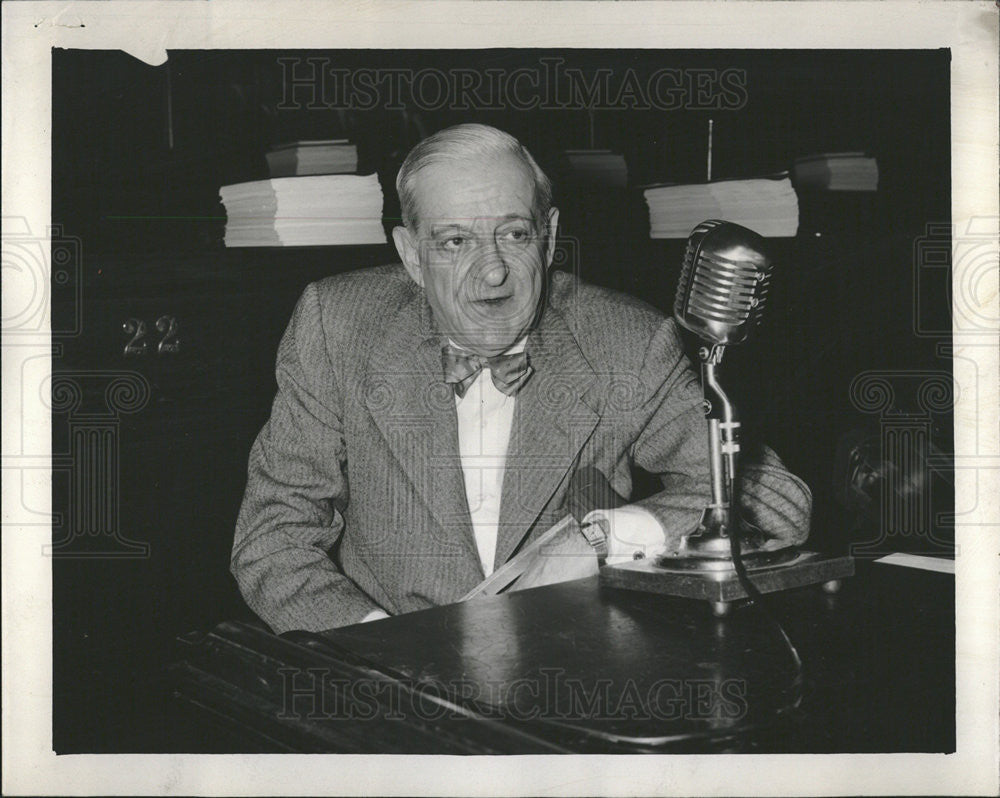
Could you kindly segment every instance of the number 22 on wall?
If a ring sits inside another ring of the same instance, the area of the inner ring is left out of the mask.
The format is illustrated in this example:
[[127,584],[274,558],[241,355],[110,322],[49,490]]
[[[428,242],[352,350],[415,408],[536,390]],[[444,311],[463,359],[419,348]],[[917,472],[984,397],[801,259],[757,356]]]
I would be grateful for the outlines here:
[[[122,328],[125,334],[131,336],[123,349],[124,356],[131,357],[143,355],[148,351],[147,326],[143,319],[129,318],[123,323]],[[157,319],[155,327],[162,336],[156,346],[156,352],[159,355],[179,353],[180,345],[178,324],[175,316],[165,315]]]

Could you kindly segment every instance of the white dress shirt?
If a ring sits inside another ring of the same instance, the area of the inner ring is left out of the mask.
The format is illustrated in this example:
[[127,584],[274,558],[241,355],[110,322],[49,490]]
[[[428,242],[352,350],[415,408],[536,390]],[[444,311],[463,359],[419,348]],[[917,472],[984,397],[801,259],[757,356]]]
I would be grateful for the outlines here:
[[[462,397],[455,396],[458,427],[459,449],[468,503],[476,545],[484,574],[488,577],[494,570],[501,497],[508,448],[516,401],[516,396],[507,396],[494,385],[489,367],[484,367]],[[512,354],[523,351],[525,342],[523,340],[507,353]]]

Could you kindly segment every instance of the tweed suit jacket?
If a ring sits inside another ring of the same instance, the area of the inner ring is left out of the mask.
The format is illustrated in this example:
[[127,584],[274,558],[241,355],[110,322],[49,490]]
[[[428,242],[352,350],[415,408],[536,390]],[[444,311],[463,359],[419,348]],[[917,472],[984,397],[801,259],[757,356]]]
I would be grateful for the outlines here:
[[[251,448],[246,492],[237,523],[231,567],[248,605],[277,632],[298,629],[319,631],[357,622],[376,607],[395,615],[455,601],[485,578],[477,553],[460,461],[454,395],[443,381],[438,334],[422,291],[397,264],[327,278],[306,287],[279,347],[276,370],[278,389],[270,418]],[[563,272],[552,272],[538,322],[528,336],[527,353],[535,372],[517,396],[502,492],[495,562],[498,568],[524,545],[564,516],[569,482],[577,467],[596,465],[623,497],[631,494],[633,465],[658,475],[664,490],[638,503],[656,516],[666,531],[668,549],[695,527],[710,496],[706,426],[699,382],[682,348],[675,322],[637,299],[586,284]],[[800,543],[808,533],[811,498],[808,488],[767,451],[764,461],[743,469],[743,501],[753,519],[782,542]]]

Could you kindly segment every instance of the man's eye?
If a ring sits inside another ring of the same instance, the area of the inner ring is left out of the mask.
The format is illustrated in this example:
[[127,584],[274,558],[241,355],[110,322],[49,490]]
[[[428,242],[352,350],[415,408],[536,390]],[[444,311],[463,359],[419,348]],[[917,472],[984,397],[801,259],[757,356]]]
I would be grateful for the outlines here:
[[527,230],[518,228],[506,231],[502,234],[502,240],[518,243],[522,243],[528,240],[529,234]]
[[453,236],[446,239],[442,242],[442,246],[446,249],[454,251],[460,249],[464,244],[466,240],[464,236]]

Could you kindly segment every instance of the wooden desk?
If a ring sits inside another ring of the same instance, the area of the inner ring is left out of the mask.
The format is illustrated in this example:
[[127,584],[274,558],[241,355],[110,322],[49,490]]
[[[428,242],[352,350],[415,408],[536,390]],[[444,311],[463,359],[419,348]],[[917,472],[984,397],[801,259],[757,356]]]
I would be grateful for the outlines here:
[[751,606],[718,621],[704,603],[601,587],[594,578],[448,606],[314,635],[295,633],[278,638],[248,627],[224,625],[205,638],[190,637],[188,655],[171,672],[177,694],[277,750],[500,753],[583,752],[885,752],[954,750],[954,580],[951,576],[876,563],[859,563],[858,574],[834,597],[810,587],[775,596],[773,606],[805,665],[800,679],[780,634]]

